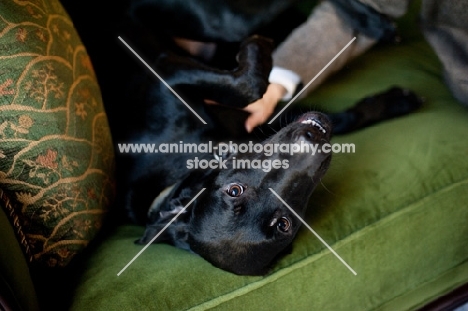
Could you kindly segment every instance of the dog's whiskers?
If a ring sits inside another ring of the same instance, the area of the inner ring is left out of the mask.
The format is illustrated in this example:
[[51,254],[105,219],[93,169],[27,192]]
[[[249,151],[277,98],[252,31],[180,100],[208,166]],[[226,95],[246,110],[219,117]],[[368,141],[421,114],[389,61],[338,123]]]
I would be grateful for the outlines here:
[[274,127],[270,126],[269,127],[274,133],[278,133],[278,129],[277,131]]
[[[254,132],[255,136],[258,140],[262,140],[262,136],[261,138],[258,132]],[[264,136],[265,136],[264,129],[263,131],[262,127],[258,127],[258,131]]]
[[327,192],[334,196],[336,196],[336,194],[327,188],[323,182],[321,178],[320,181],[320,183]]

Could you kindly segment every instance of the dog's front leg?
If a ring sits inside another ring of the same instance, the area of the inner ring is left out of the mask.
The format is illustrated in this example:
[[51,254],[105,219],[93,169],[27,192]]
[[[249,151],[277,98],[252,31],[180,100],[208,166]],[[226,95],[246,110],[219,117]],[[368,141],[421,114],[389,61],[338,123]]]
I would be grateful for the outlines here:
[[197,96],[203,99],[223,105],[238,108],[244,108],[249,104],[262,97],[268,85],[268,78],[272,65],[271,55],[272,49],[272,42],[268,39],[258,36],[253,36],[244,41],[241,45],[237,58],[238,66],[232,70],[223,70],[209,66],[192,58],[175,54],[169,52],[159,57],[156,65],[157,69],[161,74],[169,85],[183,93],[188,94],[190,97]]

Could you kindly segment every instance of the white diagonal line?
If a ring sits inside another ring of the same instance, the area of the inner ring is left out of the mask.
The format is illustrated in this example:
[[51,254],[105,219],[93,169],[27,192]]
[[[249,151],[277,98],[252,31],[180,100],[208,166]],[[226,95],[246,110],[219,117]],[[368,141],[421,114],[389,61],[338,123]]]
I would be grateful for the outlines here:
[[179,217],[194,200],[207,188],[202,188],[197,195],[188,202],[181,211],[179,211],[175,217],[159,231],[157,235],[155,235],[148,244],[144,246],[142,250],[140,250],[136,256],[116,275],[119,276],[147,249],[163,232]]
[[276,116],[269,121],[268,124],[272,124],[273,121],[287,109],[289,105],[297,99],[321,74],[339,57],[356,39],[356,37],[353,37],[353,38],[336,56],[318,73],[307,85],[303,87],[301,91],[296,94],[283,108],[281,111],[276,114]]
[[165,82],[154,69],[152,69],[142,57],[140,57],[138,53],[131,48],[125,41],[125,40],[118,36],[118,38],[135,56],[153,73],[170,91],[199,119],[202,123],[206,125],[207,124],[204,120],[204,119],[199,116],[184,100],[184,99],[177,94],[170,86],[170,85]]
[[296,213],[276,192],[271,188],[269,188],[272,193],[293,213],[316,237],[337,257],[356,277],[357,273],[337,254],[317,233]]

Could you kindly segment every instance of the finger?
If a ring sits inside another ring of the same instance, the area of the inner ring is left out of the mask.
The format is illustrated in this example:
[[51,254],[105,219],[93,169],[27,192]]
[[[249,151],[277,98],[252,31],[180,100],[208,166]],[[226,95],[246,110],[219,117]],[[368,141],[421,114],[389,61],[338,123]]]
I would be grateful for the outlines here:
[[248,112],[253,113],[257,112],[259,110],[263,109],[263,105],[264,105],[263,99],[260,99],[256,101],[248,105],[249,106],[244,107],[244,110]]
[[249,133],[256,127],[264,123],[267,119],[269,115],[270,114],[263,112],[265,111],[257,111],[253,113],[247,118],[245,125],[247,132],[249,132]]
[[250,133],[254,130],[253,129],[259,124],[256,121],[254,116],[252,115],[250,115],[247,119],[245,123],[245,127],[247,132]]

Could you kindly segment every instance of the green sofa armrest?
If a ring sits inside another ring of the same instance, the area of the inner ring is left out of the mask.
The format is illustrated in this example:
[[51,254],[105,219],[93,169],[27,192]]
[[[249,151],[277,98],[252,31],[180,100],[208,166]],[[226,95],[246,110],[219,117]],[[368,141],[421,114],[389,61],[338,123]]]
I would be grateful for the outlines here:
[[[2,306],[7,310],[39,310],[39,307],[35,289],[29,271],[28,263],[22,251],[20,243],[18,242],[16,233],[11,225],[7,216],[4,211],[3,206],[9,202],[0,200],[0,234],[1,239],[0,248],[0,310]],[[4,194],[0,188],[0,198]]]

